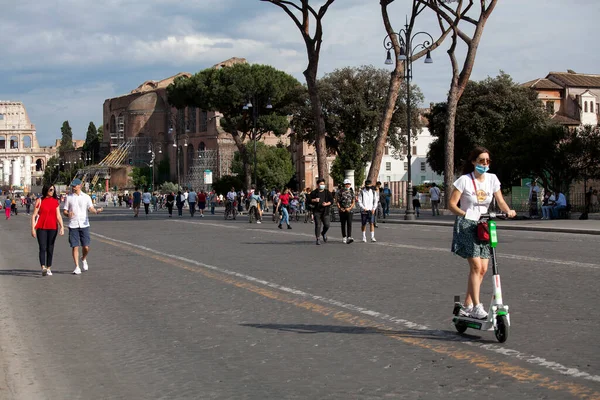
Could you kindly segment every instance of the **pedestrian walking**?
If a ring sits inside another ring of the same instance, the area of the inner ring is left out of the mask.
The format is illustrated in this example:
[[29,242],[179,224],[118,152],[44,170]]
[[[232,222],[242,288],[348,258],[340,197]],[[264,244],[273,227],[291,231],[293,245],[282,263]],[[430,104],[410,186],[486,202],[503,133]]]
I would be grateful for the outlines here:
[[414,188],[413,189],[413,197],[412,201],[413,203],[413,207],[415,211],[417,217],[420,217],[420,211],[421,205],[418,191]]
[[[89,246],[91,241],[89,229],[90,225],[89,223],[88,212],[97,214],[103,211],[103,208],[95,208],[89,195],[81,191],[81,180],[76,177],[71,184],[73,191],[67,198],[63,211],[64,215],[69,216],[69,243],[72,249],[72,254],[75,265],[73,274],[80,275],[83,268],[83,271],[87,271],[89,267],[87,260],[90,248]],[[79,266],[79,247],[82,247],[82,255],[81,257],[82,269]]]
[[219,200],[215,190],[214,189],[210,192],[209,199],[211,210],[210,209],[211,215],[215,215],[215,209]]
[[26,214],[29,215],[30,215],[30,211],[32,202],[33,201],[31,193],[28,193],[25,199]]
[[278,228],[282,230],[282,224],[285,222],[287,226],[287,229],[292,229],[289,219],[289,209],[291,198],[290,192],[289,188],[285,188],[282,193],[279,197],[279,201],[277,205],[277,209],[281,212],[283,218],[279,221]]
[[436,211],[438,217],[440,215],[439,210],[440,196],[441,192],[439,188],[437,186],[435,182],[434,182],[429,190],[431,202],[432,210],[432,215],[436,217]]
[[390,213],[390,207],[392,195],[392,191],[389,187],[389,183],[385,182],[382,194],[383,201],[382,203],[384,207],[383,214],[384,218],[388,217]]
[[151,203],[152,195],[149,191],[148,187],[146,187],[144,192],[142,195],[142,202],[144,206],[146,218],[148,217],[150,204]]
[[10,197],[8,195],[4,201],[4,205],[6,220],[9,220],[11,216],[12,201]]
[[315,229],[316,245],[321,245],[320,238],[322,236],[323,242],[327,242],[327,232],[330,226],[330,207],[334,200],[329,190],[326,190],[325,180],[320,178],[317,182],[318,188],[311,192],[310,197],[310,202],[313,206],[313,213],[315,225]]
[[11,212],[14,213],[15,216],[18,215],[18,212],[16,200],[16,196],[12,196],[14,197],[11,200]]
[[196,210],[197,194],[194,190],[190,189],[187,199],[189,206],[190,213],[191,217],[194,217],[195,211]]
[[171,192],[167,194],[166,199],[166,205],[168,210],[169,216],[170,219],[172,216],[173,208],[175,200],[175,196],[173,192]]
[[202,190],[198,193],[197,200],[198,204],[198,208],[200,212],[200,215],[203,219],[204,215],[204,211],[206,207],[207,193],[203,190]]
[[336,194],[336,201],[340,217],[342,238],[343,243],[349,244],[353,242],[352,233],[352,227],[353,211],[355,204],[355,194],[349,179],[344,179],[344,187]]
[[130,199],[131,202],[132,200],[134,214],[134,218],[137,218],[139,213],[140,208],[142,199],[142,193],[140,192],[138,187],[135,187],[135,191]]
[[182,213],[184,205],[185,205],[185,197],[182,193],[181,191],[178,191],[175,201],[176,206],[178,210],[178,216],[181,217],[182,217]]
[[64,235],[64,226],[62,217],[60,211],[60,203],[54,185],[49,186],[45,185],[42,189],[42,197],[36,200],[33,214],[31,218],[31,233],[33,237],[37,239],[39,248],[39,258],[42,272],[42,276],[52,276],[52,266],[54,247],[57,234]]
[[[449,201],[449,209],[457,216],[454,226],[452,246],[452,252],[467,260],[469,265],[469,274],[465,301],[460,311],[461,315],[479,319],[487,319],[487,313],[479,299],[481,283],[488,267],[488,263],[491,256],[489,241],[481,241],[478,237],[478,226],[480,215],[488,212],[488,207],[494,197],[499,207],[511,218],[515,216],[516,212],[510,209],[503,198],[500,182],[495,174],[488,173],[490,162],[490,152],[482,147],[476,147],[470,154],[463,166],[463,175],[454,182],[454,188]],[[457,206],[460,200],[460,207]]]
[[371,181],[367,180],[365,183],[365,187],[360,191],[358,198],[358,203],[361,214],[361,220],[362,242],[367,243],[366,234],[366,225],[369,224],[371,236],[371,242],[376,242],[374,229],[375,227],[375,215],[379,201],[377,193],[371,185]]

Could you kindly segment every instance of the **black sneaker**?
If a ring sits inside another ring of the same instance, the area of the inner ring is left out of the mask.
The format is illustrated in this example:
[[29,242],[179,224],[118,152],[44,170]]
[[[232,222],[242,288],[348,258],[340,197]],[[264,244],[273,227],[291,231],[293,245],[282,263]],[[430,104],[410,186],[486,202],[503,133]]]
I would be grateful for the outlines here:
[[353,242],[355,240],[352,238],[350,236],[347,240],[347,244],[349,244]]
[[327,240],[328,240],[326,235],[324,233],[323,236],[323,240],[326,244]]
[[280,223],[278,226],[279,229],[282,229],[282,225]]
[[316,241],[316,245],[321,245],[321,243],[319,239],[317,237]]
[[287,225],[287,229],[292,229],[291,225]]

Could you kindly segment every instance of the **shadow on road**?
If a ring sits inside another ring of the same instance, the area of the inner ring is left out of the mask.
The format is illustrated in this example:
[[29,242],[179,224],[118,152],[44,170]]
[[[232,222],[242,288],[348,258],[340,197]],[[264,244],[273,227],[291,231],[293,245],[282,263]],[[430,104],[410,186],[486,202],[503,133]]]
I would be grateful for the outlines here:
[[262,329],[271,329],[286,332],[301,334],[333,333],[340,334],[377,334],[387,336],[398,336],[403,337],[454,342],[475,341],[482,343],[495,343],[495,341],[483,339],[479,336],[464,334],[459,334],[453,331],[437,330],[389,330],[372,327],[340,326],[341,325],[318,325],[296,324],[256,324],[246,323],[239,326],[244,326]]
[[[0,276],[14,276],[23,277],[42,278],[46,278],[41,275],[41,269],[30,270],[24,269],[10,269],[8,270],[0,270]],[[71,271],[57,271],[52,268],[52,274],[71,274]],[[47,277],[50,279],[52,277]]]

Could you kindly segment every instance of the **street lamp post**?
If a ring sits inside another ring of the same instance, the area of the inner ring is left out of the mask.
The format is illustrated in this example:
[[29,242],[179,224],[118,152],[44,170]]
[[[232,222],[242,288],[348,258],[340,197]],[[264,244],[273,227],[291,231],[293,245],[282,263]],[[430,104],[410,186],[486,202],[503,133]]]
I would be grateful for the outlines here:
[[148,143],[148,154],[151,154],[151,159],[149,165],[152,169],[152,176],[151,183],[152,191],[154,191],[154,179],[155,175],[154,164],[156,155],[155,150],[157,150],[159,154],[162,153],[162,145],[161,143],[157,143],[153,144],[154,143]]
[[[253,130],[252,139],[254,143],[254,174],[253,172],[254,178],[254,185],[256,189],[258,189],[257,178],[257,127],[258,111],[258,107],[257,101],[255,96],[252,96],[252,100],[247,103],[243,108],[245,110],[252,108],[253,124]],[[266,109],[273,109],[270,99],[269,99],[266,106]]]
[[[409,26],[407,19],[404,29],[401,29],[398,33],[394,33],[398,38],[400,49],[397,60],[404,62],[404,76],[406,88],[407,129],[407,139],[408,143],[407,147],[408,173],[407,183],[405,220],[415,220],[415,212],[410,198],[413,194],[412,179],[412,168],[411,161],[412,157],[411,134],[411,111],[410,82],[412,79],[412,61],[415,51],[422,49],[427,51],[424,63],[429,64],[433,62],[430,52],[431,46],[434,41],[433,37],[428,33],[423,31],[412,34],[412,26]],[[389,34],[384,40],[384,46],[387,51],[387,56],[385,64],[389,65],[394,64],[391,55],[391,49],[395,46]],[[424,41],[413,46],[414,39],[423,34],[426,38]]]

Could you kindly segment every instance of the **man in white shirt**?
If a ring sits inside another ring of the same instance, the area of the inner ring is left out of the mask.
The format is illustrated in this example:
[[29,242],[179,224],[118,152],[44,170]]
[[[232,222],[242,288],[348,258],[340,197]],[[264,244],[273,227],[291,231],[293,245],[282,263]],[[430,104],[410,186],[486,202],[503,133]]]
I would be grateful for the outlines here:
[[144,205],[145,213],[147,219],[149,212],[149,208],[151,201],[151,196],[152,196],[147,187],[146,187],[144,191],[144,193],[142,193],[142,202]]
[[365,183],[365,187],[360,191],[358,198],[358,203],[361,214],[361,221],[362,241],[367,243],[366,234],[366,225],[369,221],[371,236],[371,242],[376,242],[374,232],[375,214],[379,201],[377,193],[371,186],[371,181],[367,180]]
[[438,216],[440,215],[439,211],[440,195],[441,191],[440,190],[437,186],[435,182],[434,182],[429,190],[431,202],[433,216],[436,216],[436,210]]
[[555,194],[555,203],[552,209],[553,218],[555,219],[559,218],[560,210],[565,209],[566,209],[567,205],[567,203],[566,198],[564,194],[558,191]]
[[192,218],[193,217],[195,213],[195,209],[197,200],[197,194],[194,190],[190,190],[188,194],[187,200],[190,208],[190,213]]
[[69,242],[72,249],[72,254],[75,265],[75,269],[72,273],[77,275],[81,274],[81,270],[79,266],[79,246],[82,246],[82,255],[81,259],[83,271],[87,271],[89,267],[87,261],[87,256],[89,253],[90,238],[89,227],[88,211],[97,214],[103,211],[103,208],[96,209],[93,204],[90,196],[81,191],[81,180],[76,178],[71,184],[72,188],[72,193],[68,196],[64,206],[63,214],[69,218]]

